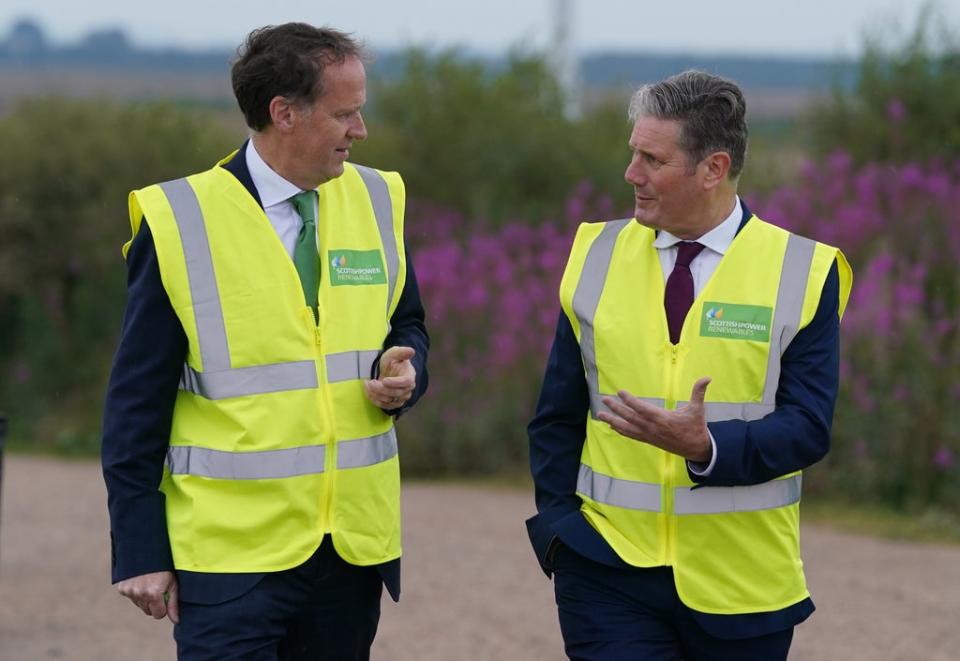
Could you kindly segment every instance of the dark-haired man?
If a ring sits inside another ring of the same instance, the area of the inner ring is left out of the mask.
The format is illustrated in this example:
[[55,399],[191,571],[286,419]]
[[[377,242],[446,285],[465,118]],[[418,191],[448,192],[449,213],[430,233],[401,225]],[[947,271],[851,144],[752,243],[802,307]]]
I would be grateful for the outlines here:
[[691,70],[637,91],[630,104],[632,158],[624,177],[635,193],[635,218],[582,225],[577,234],[560,288],[561,314],[535,417],[528,429],[538,514],[527,522],[530,536],[544,570],[552,575],[567,654],[577,660],[786,660],[794,627],[813,612],[799,554],[800,472],[826,454],[838,381],[839,324],[851,287],[851,270],[839,250],[787,232],[752,215],[736,192],[748,145],[744,97],[734,82]]
[[252,31],[232,69],[233,89],[253,137],[209,171],[131,192],[132,239],[127,245],[129,300],[107,395],[102,456],[111,520],[113,578],[120,592],[153,618],[171,617],[180,659],[367,659],[378,626],[382,585],[399,598],[399,473],[393,419],[412,406],[426,388],[427,335],[415,275],[403,244],[404,189],[400,176],[347,162],[353,143],[364,139],[365,74],[360,45],[341,32],[294,23]]

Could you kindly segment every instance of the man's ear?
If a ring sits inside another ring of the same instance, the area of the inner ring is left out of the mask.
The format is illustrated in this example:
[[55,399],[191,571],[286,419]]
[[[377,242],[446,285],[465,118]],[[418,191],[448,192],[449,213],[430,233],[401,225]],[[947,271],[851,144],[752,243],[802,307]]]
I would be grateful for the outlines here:
[[701,163],[704,187],[708,189],[712,189],[719,185],[727,179],[731,164],[731,157],[726,151],[718,151],[708,155]]
[[282,96],[276,96],[271,99],[269,106],[269,111],[272,125],[282,133],[287,133],[293,129],[298,118],[299,111],[298,107],[287,98]]

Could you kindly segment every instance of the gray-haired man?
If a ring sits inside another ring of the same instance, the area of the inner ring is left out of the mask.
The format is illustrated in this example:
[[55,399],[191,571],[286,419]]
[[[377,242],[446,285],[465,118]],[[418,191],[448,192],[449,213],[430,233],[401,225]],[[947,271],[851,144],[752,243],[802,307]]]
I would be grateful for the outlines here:
[[750,213],[736,192],[748,145],[744,97],[734,82],[690,70],[637,91],[630,104],[632,158],[624,177],[635,193],[635,218],[581,225],[560,288],[562,310],[535,417],[528,427],[538,514],[527,521],[531,540],[545,571],[553,576],[566,653],[573,659],[758,659],[786,659],[795,626],[813,612],[799,557],[798,524],[801,472],[826,454],[838,382],[839,323],[851,286],[851,271],[840,251],[765,223]]

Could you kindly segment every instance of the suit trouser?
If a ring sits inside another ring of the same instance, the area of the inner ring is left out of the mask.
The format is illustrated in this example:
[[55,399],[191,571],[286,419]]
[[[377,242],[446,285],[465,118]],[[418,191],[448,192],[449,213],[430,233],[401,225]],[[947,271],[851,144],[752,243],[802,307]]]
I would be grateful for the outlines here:
[[758,637],[732,640],[712,637],[695,621],[690,610],[678,597],[671,568],[667,567],[644,569],[618,569],[589,560],[561,544],[553,557],[554,585],[561,629],[567,655],[574,661],[775,661],[786,660],[793,634],[793,628]]
[[180,623],[173,628],[180,661],[319,661],[366,661],[377,630],[383,583],[377,568],[352,565],[339,558],[328,535],[313,556],[298,567],[268,574],[251,589],[237,598],[218,604],[180,603]]

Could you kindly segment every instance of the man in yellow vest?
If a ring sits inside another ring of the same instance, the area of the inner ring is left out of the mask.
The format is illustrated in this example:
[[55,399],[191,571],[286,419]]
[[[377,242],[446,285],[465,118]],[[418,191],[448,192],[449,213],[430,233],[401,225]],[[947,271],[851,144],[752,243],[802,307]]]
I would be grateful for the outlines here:
[[128,264],[129,301],[107,395],[102,456],[111,521],[113,579],[121,593],[148,615],[173,620],[179,659],[367,659],[377,629],[383,584],[395,600],[399,598],[400,518],[397,443],[393,422],[425,392],[428,339],[414,271],[403,244],[404,190],[401,176],[348,162],[351,146],[368,135],[361,113],[366,98],[363,54],[358,43],[339,31],[293,23],[252,31],[232,69],[233,89],[252,139],[207,171],[133,191],[129,201],[133,239],[123,247]]
[[736,192],[748,145],[744,97],[733,81],[690,70],[637,91],[630,103],[632,159],[624,175],[635,194],[635,218],[580,225],[559,290],[562,310],[536,414],[528,429],[538,514],[527,522],[531,540],[544,570],[553,577],[566,653],[575,660],[774,660],[787,658],[794,627],[814,610],[805,582],[799,551],[799,507],[802,470],[826,455],[838,382],[839,324],[851,289],[851,269],[838,249],[784,231],[752,215]]

